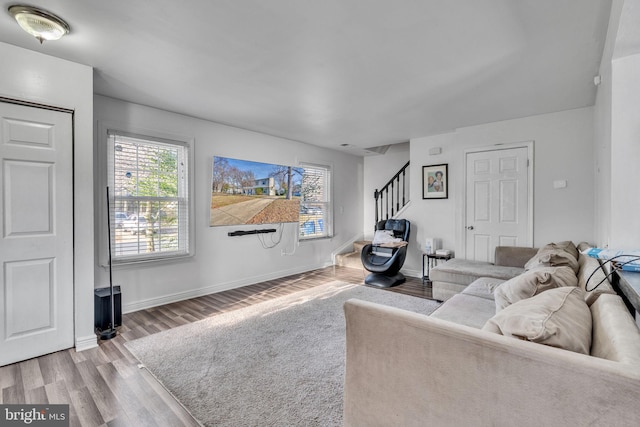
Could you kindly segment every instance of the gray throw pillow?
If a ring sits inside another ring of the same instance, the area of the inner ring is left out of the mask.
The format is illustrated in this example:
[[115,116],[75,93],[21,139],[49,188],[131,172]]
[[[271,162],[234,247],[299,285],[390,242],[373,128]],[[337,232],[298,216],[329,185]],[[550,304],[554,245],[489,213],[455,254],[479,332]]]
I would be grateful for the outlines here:
[[576,258],[568,251],[561,249],[554,249],[545,247],[540,249],[537,254],[528,261],[525,265],[525,270],[535,269],[533,268],[548,266],[548,267],[565,266],[571,267],[576,275],[579,269],[579,264]]
[[550,249],[555,250],[563,250],[569,253],[577,260],[579,256],[579,252],[575,244],[571,241],[563,241],[555,243],[549,243],[539,250],[546,250]]
[[578,282],[577,276],[571,268],[567,266],[561,266],[559,267],[540,267],[529,270],[501,284],[494,292],[494,297],[496,305],[496,312],[500,311],[506,307],[518,301],[532,297],[550,289],[566,286],[577,286]]

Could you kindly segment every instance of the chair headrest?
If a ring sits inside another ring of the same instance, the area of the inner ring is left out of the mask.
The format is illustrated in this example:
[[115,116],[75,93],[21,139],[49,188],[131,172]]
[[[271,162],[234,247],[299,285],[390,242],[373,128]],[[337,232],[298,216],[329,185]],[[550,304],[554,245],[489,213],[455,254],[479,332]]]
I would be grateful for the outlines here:
[[404,232],[406,228],[406,223],[407,221],[403,219],[390,219],[386,221],[385,228],[387,230],[391,230],[399,232]]
[[407,240],[408,237],[409,221],[404,219],[389,219],[387,220],[383,220],[378,222],[376,226],[376,230],[391,230],[394,232],[394,236],[397,237],[403,238],[403,240]]

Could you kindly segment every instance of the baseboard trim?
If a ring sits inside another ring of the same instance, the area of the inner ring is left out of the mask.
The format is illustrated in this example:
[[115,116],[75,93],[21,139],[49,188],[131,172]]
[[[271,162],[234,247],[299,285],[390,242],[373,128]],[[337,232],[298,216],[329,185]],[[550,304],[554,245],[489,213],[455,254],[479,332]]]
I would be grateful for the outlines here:
[[247,278],[240,280],[221,283],[211,286],[191,290],[139,301],[122,305],[122,311],[124,314],[159,306],[198,297],[253,284],[276,279],[313,270],[327,267],[333,265],[330,261],[321,264],[308,266],[303,266],[287,270],[280,271],[269,274]]
[[406,269],[408,270],[402,269],[401,271],[405,276],[410,277],[418,278],[422,278],[421,272],[418,270]]
[[75,344],[75,348],[78,352],[87,350],[98,347],[97,336],[95,335],[89,335],[91,336],[80,337],[76,337]]

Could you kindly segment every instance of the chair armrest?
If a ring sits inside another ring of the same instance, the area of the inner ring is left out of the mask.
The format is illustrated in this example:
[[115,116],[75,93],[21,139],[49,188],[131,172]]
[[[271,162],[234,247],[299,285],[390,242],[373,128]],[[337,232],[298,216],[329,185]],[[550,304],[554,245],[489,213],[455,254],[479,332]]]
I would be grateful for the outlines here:
[[[406,254],[407,247],[405,246],[397,248],[389,248],[368,244],[363,247],[361,254],[361,260],[364,266],[368,271],[380,273],[388,271],[390,266],[402,258],[402,262]],[[375,253],[379,251],[384,253],[381,256]]]
[[637,397],[640,393],[640,370],[636,367],[503,336],[387,306],[356,300],[348,300],[344,306],[346,321],[346,361],[344,403],[344,426],[507,425],[538,426],[543,425],[636,425],[638,416]]

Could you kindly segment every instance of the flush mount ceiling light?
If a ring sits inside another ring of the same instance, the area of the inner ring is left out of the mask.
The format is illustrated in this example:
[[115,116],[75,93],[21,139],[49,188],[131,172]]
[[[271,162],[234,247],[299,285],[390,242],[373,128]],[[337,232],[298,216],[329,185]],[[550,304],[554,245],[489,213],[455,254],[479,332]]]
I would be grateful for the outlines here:
[[69,25],[59,17],[41,9],[35,7],[23,5],[13,5],[8,8],[8,11],[14,18],[23,30],[32,35],[42,43],[45,40],[57,40],[69,33],[70,29]]

